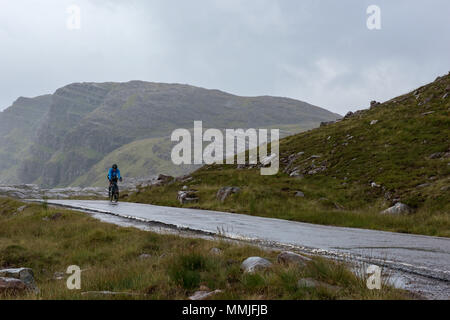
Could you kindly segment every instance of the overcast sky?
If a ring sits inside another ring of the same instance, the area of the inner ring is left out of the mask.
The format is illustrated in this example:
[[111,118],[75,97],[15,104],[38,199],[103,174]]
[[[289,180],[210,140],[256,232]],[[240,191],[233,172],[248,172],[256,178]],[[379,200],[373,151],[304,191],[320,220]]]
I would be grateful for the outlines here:
[[[0,109],[7,107],[19,96],[30,97],[54,92],[57,88],[73,82],[90,82],[142,80],[158,82],[185,83],[247,96],[265,95],[286,96],[305,101],[342,114],[368,106],[370,100],[385,101],[431,81],[450,70],[450,1],[446,0],[241,0],[72,0],[0,0]],[[368,5],[377,4],[381,10],[381,30],[369,30],[366,26]],[[70,30],[66,25],[70,15],[66,9],[71,5],[77,5],[81,10],[81,29]]]

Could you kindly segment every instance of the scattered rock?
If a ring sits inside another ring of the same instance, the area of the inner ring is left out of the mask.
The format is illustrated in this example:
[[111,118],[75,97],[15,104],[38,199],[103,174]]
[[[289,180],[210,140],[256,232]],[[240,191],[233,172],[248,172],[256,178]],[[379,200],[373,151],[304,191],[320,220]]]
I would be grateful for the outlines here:
[[211,254],[216,255],[220,255],[222,254],[222,250],[218,248],[213,248],[209,251],[210,253]]
[[323,127],[328,126],[332,124],[334,124],[337,122],[335,121],[330,121],[328,122],[321,122],[320,127]]
[[152,255],[148,254],[141,254],[139,257],[140,260],[146,260],[152,258]]
[[177,200],[182,204],[194,203],[199,201],[199,199],[196,195],[196,191],[179,191],[177,196]]
[[258,271],[266,270],[272,266],[272,263],[266,259],[259,257],[250,257],[245,260],[241,265],[241,270],[242,270],[246,273],[252,273]]
[[16,295],[24,292],[28,289],[27,285],[21,280],[15,278],[1,277],[0,278],[0,294]]
[[242,190],[238,187],[223,187],[217,192],[216,197],[219,201],[224,202],[231,194],[235,194],[240,192]]
[[162,174],[160,174],[157,178],[155,182],[151,184],[158,186],[166,185],[176,181],[176,180],[174,177]]
[[142,294],[135,293],[121,292],[103,291],[90,291],[86,292],[82,292],[81,295],[86,296],[138,296]]
[[347,119],[353,116],[354,114],[354,113],[350,111],[351,112],[349,112],[345,115],[344,119]]
[[431,114],[435,113],[435,111],[432,111],[428,112],[422,113],[423,116],[431,115]]
[[303,178],[303,176],[299,170],[297,170],[293,171],[291,174],[290,172],[290,177],[299,178]]
[[423,183],[425,184],[421,184],[417,186],[415,187],[417,188],[425,188],[431,185],[430,183]]
[[371,185],[372,188],[381,188],[381,185],[376,184],[378,183],[372,182]]
[[16,212],[16,214],[19,213],[21,213],[29,206],[25,205],[20,207],[19,207]]
[[159,176],[158,174],[157,180],[162,181],[167,181],[175,179],[171,176],[166,175],[162,174],[160,174]]
[[320,166],[318,167],[317,167],[308,171],[307,174],[310,175],[314,175],[327,170],[327,167],[325,166]]
[[41,220],[48,221],[53,221],[58,219],[62,217],[62,213],[56,213],[48,217],[45,217]]
[[439,153],[435,153],[429,156],[428,158],[431,159],[438,159],[443,157],[444,156],[444,152],[437,152]]
[[330,291],[331,291],[335,292],[340,290],[341,288],[337,286],[330,285],[326,283],[310,278],[302,278],[304,279],[300,279],[297,284],[299,288],[321,288],[319,287],[325,288]]
[[262,167],[266,167],[270,165],[271,165],[272,162],[277,158],[277,154],[273,154],[271,155],[266,157],[261,160],[261,163]]
[[408,206],[405,204],[399,202],[394,205],[394,206],[387,209],[381,212],[381,214],[387,214],[391,215],[406,214],[412,213],[412,209]]
[[279,254],[277,258],[278,263],[283,264],[297,264],[301,266],[306,266],[307,263],[311,261],[311,259],[302,255],[292,252],[287,251]]
[[53,276],[53,279],[56,280],[64,280],[66,276],[67,275],[63,272],[55,272]]
[[370,106],[371,110],[372,109],[379,106],[380,104],[381,106],[381,103],[376,101],[371,101]]
[[182,190],[185,191],[189,190],[189,187],[185,185],[185,186],[182,187]]
[[372,120],[370,123],[371,127],[372,126],[378,123],[380,121],[378,120]]
[[198,301],[199,300],[206,300],[219,293],[223,293],[222,292],[221,290],[216,290],[211,292],[207,291],[198,291],[188,298],[190,300]]
[[301,191],[297,191],[295,195],[297,197],[299,197],[304,198],[305,196],[305,194]]

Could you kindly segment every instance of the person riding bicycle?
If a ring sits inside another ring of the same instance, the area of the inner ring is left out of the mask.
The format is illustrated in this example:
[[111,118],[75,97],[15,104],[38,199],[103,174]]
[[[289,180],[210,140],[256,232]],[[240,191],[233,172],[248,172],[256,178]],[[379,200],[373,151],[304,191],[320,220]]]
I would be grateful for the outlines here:
[[117,183],[117,180],[122,181],[122,179],[120,171],[118,168],[117,164],[115,164],[112,166],[113,167],[109,169],[107,177],[109,181],[109,194],[111,194],[111,190],[113,183]]

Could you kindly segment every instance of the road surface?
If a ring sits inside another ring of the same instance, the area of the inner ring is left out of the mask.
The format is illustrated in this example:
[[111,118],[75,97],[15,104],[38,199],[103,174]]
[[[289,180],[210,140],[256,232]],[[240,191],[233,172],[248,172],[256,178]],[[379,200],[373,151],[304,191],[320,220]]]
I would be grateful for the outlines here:
[[108,222],[107,216],[115,216],[141,222],[157,224],[170,228],[186,230],[206,234],[220,235],[233,239],[258,242],[262,244],[283,247],[289,247],[302,252],[367,263],[382,265],[402,275],[401,279],[404,287],[421,293],[429,298],[450,299],[450,239],[444,238],[369,230],[317,225],[276,219],[213,211],[156,206],[136,203],[121,203],[113,205],[106,201],[58,200],[48,200],[48,204],[57,205],[97,213],[97,218]]

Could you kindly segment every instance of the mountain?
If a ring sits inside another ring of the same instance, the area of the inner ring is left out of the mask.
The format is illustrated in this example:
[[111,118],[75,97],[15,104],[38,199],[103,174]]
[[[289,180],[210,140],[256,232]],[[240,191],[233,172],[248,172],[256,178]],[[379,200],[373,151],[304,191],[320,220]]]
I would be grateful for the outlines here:
[[334,120],[340,116],[321,108],[297,100],[265,96],[261,97],[241,97],[216,90],[209,90],[188,85],[153,83],[138,81],[124,83],[74,83],[59,89],[51,95],[30,99],[20,99],[0,114],[0,123],[7,123],[0,131],[0,152],[2,156],[1,183],[35,183],[44,186],[66,186],[76,182],[85,185],[100,183],[111,162],[118,162],[125,174],[140,175],[154,175],[160,173],[173,174],[186,172],[192,168],[179,169],[170,164],[166,151],[170,149],[170,134],[176,128],[192,128],[194,120],[202,120],[204,127],[223,128],[254,128],[280,126],[287,129],[289,133],[298,132],[318,126],[320,122]]
[[27,150],[31,145],[34,139],[36,133],[42,123],[43,119],[48,111],[51,104],[52,95],[44,95],[33,99],[21,97],[16,100],[11,107],[0,113],[0,181],[8,180],[17,181],[17,172],[18,164],[25,155]]
[[[192,174],[192,179],[179,182],[160,188],[142,188],[139,193],[129,196],[126,201],[178,206],[177,193],[185,185],[196,191],[200,201],[192,205],[198,208],[235,212],[314,223],[444,236],[450,236],[450,73],[427,85],[383,103],[371,102],[371,108],[348,114],[343,120],[324,124],[319,128],[288,137],[280,141],[280,172],[274,176],[260,176],[260,168],[221,165],[205,166]],[[216,199],[216,192],[226,186],[239,187],[241,191],[222,203]],[[410,207],[410,214],[393,215],[380,212],[398,203],[402,203]]]

